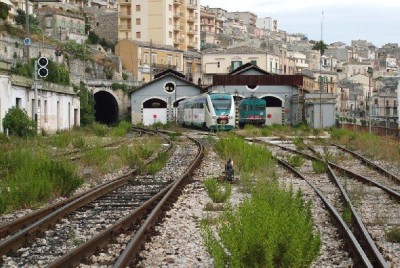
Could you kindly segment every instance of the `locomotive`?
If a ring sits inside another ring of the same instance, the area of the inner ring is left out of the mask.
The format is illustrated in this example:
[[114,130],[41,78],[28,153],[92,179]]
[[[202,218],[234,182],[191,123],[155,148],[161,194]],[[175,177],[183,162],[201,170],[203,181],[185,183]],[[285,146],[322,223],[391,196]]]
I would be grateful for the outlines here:
[[266,101],[263,99],[258,98],[254,96],[253,96],[242,99],[239,104],[239,118],[238,122],[239,128],[243,128],[246,124],[256,125],[260,126],[265,124],[266,120]]

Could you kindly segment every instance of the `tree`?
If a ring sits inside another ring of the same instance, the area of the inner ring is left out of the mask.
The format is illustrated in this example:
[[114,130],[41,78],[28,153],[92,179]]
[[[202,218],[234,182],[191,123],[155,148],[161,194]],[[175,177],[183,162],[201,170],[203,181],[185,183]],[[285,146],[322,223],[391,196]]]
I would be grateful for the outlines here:
[[77,93],[80,98],[80,122],[82,126],[84,126],[91,125],[95,120],[95,108],[94,110],[95,102],[93,93],[89,91],[87,87],[81,82],[79,86],[74,86],[74,91],[77,92]]
[[[41,29],[39,25],[39,20],[31,15],[29,15],[29,28],[30,32],[34,34],[38,34],[41,33]],[[25,26],[26,24],[26,14],[22,9],[18,9],[17,12],[18,13],[16,17],[15,18],[16,24],[19,25]]]
[[0,2],[0,19],[6,20],[7,19],[10,8],[7,4]]
[[327,48],[328,48],[327,44],[326,44],[321,40],[322,41],[318,41],[312,48],[312,50],[316,50],[320,51],[320,55],[322,56]]

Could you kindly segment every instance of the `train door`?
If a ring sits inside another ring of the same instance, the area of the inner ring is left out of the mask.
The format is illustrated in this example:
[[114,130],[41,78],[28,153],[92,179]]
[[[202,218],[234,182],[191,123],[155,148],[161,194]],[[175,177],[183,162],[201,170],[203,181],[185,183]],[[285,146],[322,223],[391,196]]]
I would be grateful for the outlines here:
[[263,98],[266,102],[266,123],[264,124],[268,125],[277,124],[282,125],[282,100],[276,97],[272,96],[268,96]]

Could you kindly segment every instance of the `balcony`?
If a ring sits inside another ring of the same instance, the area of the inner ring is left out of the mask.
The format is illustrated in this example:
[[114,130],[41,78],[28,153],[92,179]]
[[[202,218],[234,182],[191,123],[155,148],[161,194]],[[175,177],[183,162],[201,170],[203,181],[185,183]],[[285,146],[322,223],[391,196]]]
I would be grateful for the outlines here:
[[183,17],[183,13],[179,12],[175,12],[174,14],[174,18],[179,19],[177,18],[182,18]]
[[119,25],[118,29],[119,27],[119,30],[125,31],[126,30],[131,30],[131,26],[129,25]]
[[197,8],[196,4],[192,3],[188,3],[187,5],[187,9],[190,10],[196,10]]
[[131,0],[126,0],[119,2],[119,5],[122,6],[131,5]]
[[175,69],[177,69],[175,65],[169,64],[162,64],[154,63],[156,64],[152,64],[153,70],[158,71],[163,71],[169,69],[177,70]]
[[187,34],[188,35],[195,35],[196,34],[194,30],[192,29],[188,29]]
[[174,27],[174,31],[176,32],[183,31],[184,30],[184,26],[175,25]]
[[184,42],[184,38],[175,38],[174,41],[175,46],[176,45],[183,44]]
[[197,44],[194,42],[189,42],[187,45],[188,48],[195,48]]
[[174,0],[174,5],[177,6],[182,4],[183,2],[183,0]]
[[119,15],[120,18],[131,18],[131,13],[129,12],[120,12]]

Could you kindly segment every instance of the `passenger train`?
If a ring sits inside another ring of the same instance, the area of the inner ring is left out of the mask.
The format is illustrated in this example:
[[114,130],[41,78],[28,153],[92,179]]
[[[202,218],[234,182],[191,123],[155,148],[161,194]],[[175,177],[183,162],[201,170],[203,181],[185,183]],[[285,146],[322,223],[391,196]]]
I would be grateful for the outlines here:
[[205,93],[198,96],[181,101],[178,106],[177,122],[183,126],[204,128],[212,131],[223,130],[231,130],[235,128],[235,110],[234,99],[232,95],[227,93],[209,93]]
[[254,96],[253,96],[242,99],[239,104],[239,121],[238,119],[239,128],[243,128],[246,124],[256,125],[260,126],[265,124],[266,120],[266,101],[263,99],[258,98]]

